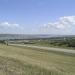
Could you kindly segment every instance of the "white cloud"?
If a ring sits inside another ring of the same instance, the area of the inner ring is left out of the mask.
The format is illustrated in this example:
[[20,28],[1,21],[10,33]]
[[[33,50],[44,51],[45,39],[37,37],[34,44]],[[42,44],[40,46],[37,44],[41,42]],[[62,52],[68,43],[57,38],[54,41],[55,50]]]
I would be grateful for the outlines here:
[[59,30],[64,29],[68,29],[74,26],[75,26],[75,16],[67,16],[65,17],[60,17],[58,21],[54,22],[51,22],[42,26],[45,30],[46,27],[46,31],[48,29],[56,29],[58,30],[61,29]]
[[16,23],[3,22],[1,22],[0,25],[0,33],[11,33],[9,34],[14,33],[19,33],[19,34],[24,32],[24,28],[22,27],[23,26]]
[[8,28],[9,26],[9,28],[18,27],[21,25],[13,23],[6,22],[2,22],[1,24],[0,22],[0,27]]

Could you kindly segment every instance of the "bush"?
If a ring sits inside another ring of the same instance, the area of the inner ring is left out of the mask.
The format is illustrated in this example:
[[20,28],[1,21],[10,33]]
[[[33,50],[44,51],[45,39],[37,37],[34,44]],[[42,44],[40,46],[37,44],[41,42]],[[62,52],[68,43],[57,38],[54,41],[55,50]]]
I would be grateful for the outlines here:
[[1,45],[2,44],[5,44],[5,40],[0,40]]

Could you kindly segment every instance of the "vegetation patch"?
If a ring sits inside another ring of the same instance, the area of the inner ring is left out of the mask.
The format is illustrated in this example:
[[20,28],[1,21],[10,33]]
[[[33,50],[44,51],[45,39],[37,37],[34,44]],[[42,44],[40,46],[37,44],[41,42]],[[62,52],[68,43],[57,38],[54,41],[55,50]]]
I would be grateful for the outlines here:
[[21,61],[11,58],[7,57],[4,57],[0,56],[0,75],[57,75],[57,73],[55,73],[55,72],[44,69],[37,66],[34,66],[26,63],[22,63]]

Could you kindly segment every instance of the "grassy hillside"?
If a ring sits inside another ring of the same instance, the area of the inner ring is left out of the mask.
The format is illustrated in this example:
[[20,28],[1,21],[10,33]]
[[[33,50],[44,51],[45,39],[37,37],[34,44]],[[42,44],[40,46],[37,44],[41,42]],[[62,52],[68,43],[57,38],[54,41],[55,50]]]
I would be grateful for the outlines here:
[[[65,48],[71,49],[75,50],[75,38],[73,38],[67,39],[69,38],[65,39],[66,40],[59,38],[61,39],[57,38],[55,40],[53,39],[47,40],[49,39],[45,40],[33,40],[29,42],[33,42],[34,45],[38,45],[43,46],[52,47]],[[26,43],[25,42],[25,44],[26,44]]]
[[25,48],[23,47],[24,48],[20,47],[22,48],[18,47],[15,47],[3,45],[0,45],[0,75],[75,75],[75,57],[63,55],[52,53],[38,50],[38,49]]

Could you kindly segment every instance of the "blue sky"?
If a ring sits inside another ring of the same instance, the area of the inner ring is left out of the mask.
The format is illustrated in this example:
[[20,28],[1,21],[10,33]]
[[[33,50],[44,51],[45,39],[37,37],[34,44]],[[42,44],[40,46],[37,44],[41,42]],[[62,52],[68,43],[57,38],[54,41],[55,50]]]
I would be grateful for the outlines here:
[[75,34],[75,20],[74,22],[75,18],[75,0],[0,0],[0,33],[15,33],[30,34]]

